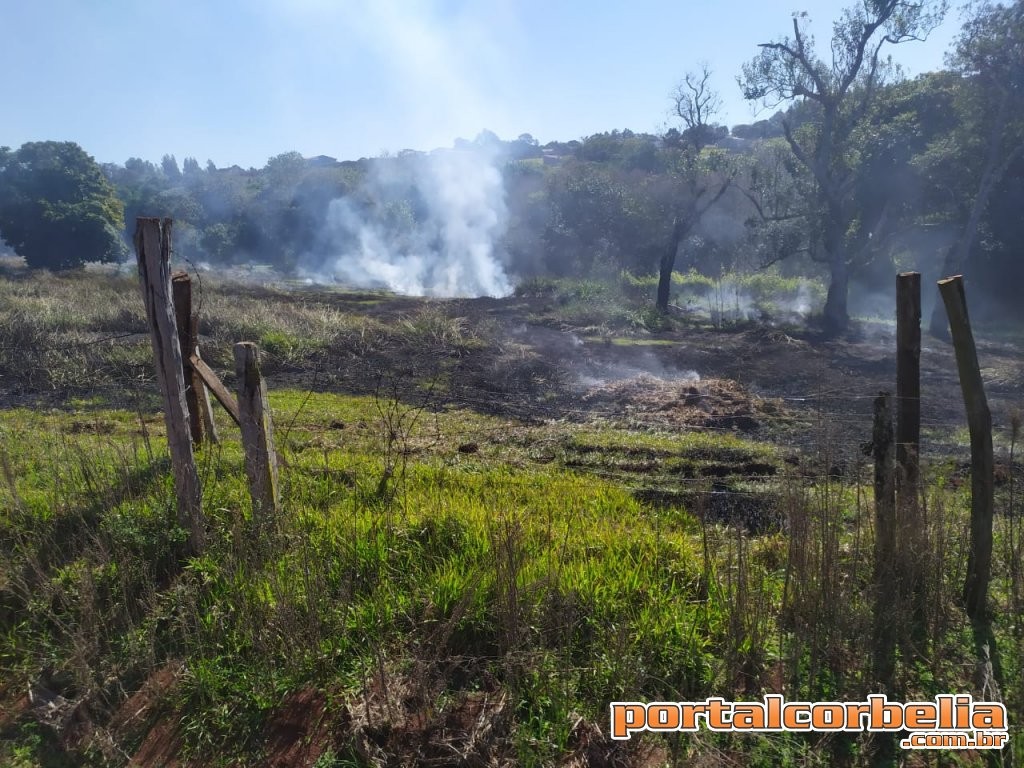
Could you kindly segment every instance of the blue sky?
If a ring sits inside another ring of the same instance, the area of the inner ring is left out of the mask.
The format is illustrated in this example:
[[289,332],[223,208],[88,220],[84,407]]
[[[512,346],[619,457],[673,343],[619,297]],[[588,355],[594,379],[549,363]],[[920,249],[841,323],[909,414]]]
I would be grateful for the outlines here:
[[[541,141],[567,140],[614,128],[656,132],[670,125],[670,92],[685,72],[707,61],[726,106],[720,121],[730,125],[757,119],[735,84],[742,63],[757,54],[757,45],[789,32],[792,11],[808,11],[816,38],[825,40],[844,3],[834,0],[737,0],[733,2],[530,0],[125,0],[1,0],[0,91],[5,96],[0,121],[0,146],[47,139],[76,141],[102,162],[123,162],[132,155],[157,162],[164,153],[227,165],[262,166],[268,157],[288,150],[352,159],[406,148],[431,149],[489,128],[505,139],[528,131]],[[955,11],[927,42],[893,47],[894,58],[911,74],[938,68],[959,26]]]

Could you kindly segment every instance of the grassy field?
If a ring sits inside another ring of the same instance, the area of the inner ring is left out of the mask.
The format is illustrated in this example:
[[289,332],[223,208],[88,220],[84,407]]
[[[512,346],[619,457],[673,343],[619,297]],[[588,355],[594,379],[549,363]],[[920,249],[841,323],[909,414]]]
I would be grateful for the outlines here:
[[[868,461],[857,446],[835,444],[821,414],[793,414],[771,399],[753,398],[737,411],[738,389],[704,380],[690,391],[659,382],[672,410],[644,411],[619,388],[581,394],[565,361],[511,328],[553,329],[605,354],[643,354],[693,337],[692,320],[654,318],[628,284],[616,290],[537,283],[513,298],[480,306],[365,294],[298,291],[206,281],[200,309],[203,354],[231,386],[231,343],[254,339],[264,351],[282,471],[282,513],[276,520],[253,519],[236,430],[218,407],[221,442],[198,451],[209,546],[199,557],[183,559],[161,415],[138,288],[133,278],[91,272],[59,277],[7,270],[0,282],[0,762],[19,768],[83,765],[622,765],[867,765],[878,761],[879,741],[859,734],[685,735],[609,739],[608,705],[615,700],[757,699],[771,691],[793,700],[860,700],[877,690],[872,666],[874,513]],[[912,700],[975,690],[976,647],[959,599],[965,569],[968,493],[961,454],[926,463],[925,522],[915,535],[921,551],[923,608],[916,628],[904,614],[890,617],[901,639],[893,699]],[[1024,737],[1024,588],[1015,421],[1002,444],[991,607],[996,645],[991,649],[1014,740]],[[978,753],[902,753],[908,765],[981,765]],[[778,442],[797,427],[810,435],[810,450]]]

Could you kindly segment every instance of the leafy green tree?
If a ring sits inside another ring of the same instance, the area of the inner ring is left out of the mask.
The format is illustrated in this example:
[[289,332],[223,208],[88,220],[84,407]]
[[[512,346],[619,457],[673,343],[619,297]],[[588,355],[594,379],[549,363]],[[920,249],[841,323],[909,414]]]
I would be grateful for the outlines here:
[[123,168],[115,166],[107,172],[124,207],[125,235],[129,239],[134,230],[136,218],[140,216],[161,217],[168,216],[176,221],[176,242],[180,248],[187,239],[188,228],[195,225],[201,218],[201,206],[181,184],[182,174],[173,175],[177,165],[172,156],[165,155],[160,168],[151,163],[135,158],[128,159]]
[[745,98],[773,106],[789,101],[809,102],[817,119],[799,129],[784,119],[783,133],[796,158],[812,173],[816,184],[815,196],[805,201],[813,219],[816,258],[827,264],[831,279],[824,310],[826,329],[835,333],[845,329],[849,321],[847,306],[850,269],[877,226],[884,224],[884,217],[853,227],[856,212],[853,196],[860,171],[855,133],[872,108],[878,89],[892,71],[881,55],[884,45],[922,39],[942,20],[946,10],[945,0],[858,0],[833,26],[830,61],[820,58],[806,29],[805,14],[793,15],[793,36],[761,45],[761,54],[744,66],[741,82]]
[[120,233],[124,225],[124,210],[111,185],[94,159],[74,142],[34,142],[25,144],[16,151],[0,147],[0,236],[33,268],[67,269],[92,261],[113,261],[123,257],[127,249]]
[[171,182],[175,182],[181,179],[182,173],[178,166],[177,161],[174,155],[165,154],[162,159],[161,163],[161,167],[166,178]]
[[545,168],[541,160],[514,160],[505,166],[503,175],[508,213],[508,223],[501,245],[503,250],[508,253],[510,263],[514,265],[518,277],[530,277],[544,273],[544,236],[550,213],[547,184],[549,176],[554,175],[554,170]]
[[270,158],[264,170],[264,174],[270,186],[274,188],[294,186],[301,178],[307,167],[306,162],[301,154],[295,151],[290,151]]
[[670,209],[665,199],[666,191],[658,188],[656,176],[639,171],[626,171],[611,164],[572,160],[565,163],[549,176],[544,194],[550,213],[543,237],[546,248],[548,270],[557,275],[591,275],[600,267],[648,272],[653,260],[652,256],[662,241],[662,231]]
[[236,234],[229,225],[222,223],[217,223],[206,228],[201,237],[200,242],[201,246],[211,258],[220,263],[225,263],[229,261],[234,245]]
[[750,229],[749,236],[753,261],[757,267],[766,267],[800,254],[809,255],[812,245],[804,202],[812,193],[813,181],[806,169],[796,159],[783,137],[758,140],[746,157],[737,164],[739,172],[736,188],[747,200],[753,210],[745,219]]
[[959,131],[961,122],[957,104],[964,81],[954,73],[940,71],[926,74],[879,89],[875,104],[854,135],[854,145],[858,151],[860,168],[851,197],[851,235],[871,231],[854,265],[864,273],[862,280],[875,284],[887,284],[894,272],[903,268],[928,269],[930,261],[948,236],[946,221],[950,197],[947,186],[952,179],[926,175],[918,160],[934,145],[941,144]]
[[[961,31],[949,60],[950,66],[970,84],[962,92],[964,97],[960,111],[964,128],[958,141],[935,146],[928,161],[934,165],[950,163],[960,166],[955,178],[968,181],[968,193],[958,197],[962,201],[959,234],[944,259],[943,272],[947,276],[963,269],[977,237],[980,224],[997,186],[1016,162],[1024,156],[1024,0],[1008,4],[985,2],[980,5]],[[942,302],[936,302],[930,321],[930,333],[941,338],[949,334]],[[955,162],[965,156],[972,159],[968,164]]]

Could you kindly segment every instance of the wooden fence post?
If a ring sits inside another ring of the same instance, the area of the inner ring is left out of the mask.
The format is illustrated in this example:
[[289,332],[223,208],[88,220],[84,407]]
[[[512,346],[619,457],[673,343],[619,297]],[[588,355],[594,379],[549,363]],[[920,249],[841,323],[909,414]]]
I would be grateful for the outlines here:
[[204,425],[202,419],[196,381],[189,359],[194,352],[195,342],[193,335],[191,285],[191,279],[187,272],[175,272],[172,276],[173,303],[182,364],[183,378],[186,385],[185,396],[188,412],[191,437],[194,446],[200,445],[204,439]]
[[956,275],[937,282],[946,308],[968,420],[971,446],[971,500],[970,547],[963,595],[967,614],[975,624],[985,623],[987,598],[990,579],[993,537],[994,483],[994,464],[991,417],[983,385],[977,353],[970,325],[962,276]]
[[189,532],[186,556],[202,553],[205,542],[205,519],[203,515],[200,483],[193,453],[182,361],[172,297],[170,266],[170,248],[171,220],[138,217],[134,236],[140,279],[154,353],[155,367],[163,398],[165,422],[175,484],[179,524]]
[[900,471],[897,477],[897,488],[901,501],[912,515],[918,511],[919,462],[920,444],[920,394],[921,310],[920,273],[903,273],[897,276],[897,382],[896,459]]
[[258,347],[253,342],[241,342],[234,345],[238,395],[238,406],[246,469],[252,498],[254,519],[262,523],[277,516],[279,506],[277,458],[273,438],[273,429],[265,383],[260,372]]
[[911,609],[913,635],[919,641],[925,636],[926,616],[922,561],[926,536],[921,520],[919,496],[920,474],[920,416],[921,278],[920,273],[908,272],[897,275],[897,347],[896,480],[897,510],[902,569],[901,598]]
[[896,543],[897,539],[892,395],[883,392],[874,400],[874,418],[872,448],[874,463],[875,526],[874,567],[875,608],[874,627],[874,671],[876,680],[886,692],[892,691],[895,666],[895,649],[897,623],[893,614],[898,597],[896,586]]

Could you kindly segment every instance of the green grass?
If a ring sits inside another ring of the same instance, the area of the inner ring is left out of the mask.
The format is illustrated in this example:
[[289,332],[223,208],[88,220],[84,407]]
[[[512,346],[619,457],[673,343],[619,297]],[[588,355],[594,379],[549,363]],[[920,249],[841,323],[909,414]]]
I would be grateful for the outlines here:
[[642,343],[645,334],[668,332],[711,322],[714,326],[746,324],[749,315],[788,318],[802,313],[809,314],[824,302],[825,288],[821,281],[795,277],[785,277],[776,270],[749,272],[727,272],[715,278],[692,270],[685,273],[673,272],[671,302],[687,310],[687,315],[663,314],[653,306],[658,282],[657,275],[636,276],[624,271],[617,280],[583,281],[536,278],[524,282],[517,287],[516,296],[527,298],[544,298],[550,302],[545,311],[533,315],[531,319],[534,323],[601,331],[597,338],[621,345]]
[[[312,392],[278,385],[270,395],[281,466],[282,514],[269,524],[252,518],[237,430],[217,407],[221,443],[197,452],[208,525],[208,549],[184,560],[161,415],[156,409],[148,343],[59,348],[139,326],[135,281],[87,274],[0,282],[0,373],[29,392],[63,392],[48,404],[0,409],[0,706],[8,706],[32,683],[46,686],[87,709],[92,730],[65,750],[56,732],[27,712],[0,721],[0,764],[17,766],[122,765],[143,740],[148,724],[114,725],[127,697],[169,664],[184,670],[163,704],[166,722],[179,723],[182,756],[253,765],[264,757],[268,723],[292,694],[313,689],[353,720],[321,764],[365,764],[371,747],[397,761],[414,754],[400,736],[417,723],[451,735],[468,720],[489,724],[472,757],[480,763],[555,765],[579,750],[578,722],[605,728],[610,700],[757,698],[765,691],[782,691],[791,699],[860,699],[873,689],[869,641],[873,619],[873,509],[867,464],[839,479],[787,463],[789,451],[728,433],[616,428],[595,421],[526,423],[459,408],[417,409],[395,398]],[[402,360],[411,349],[445,365],[490,351],[490,332],[429,302],[381,318],[287,292],[247,293],[211,284],[204,289],[204,357],[230,371],[230,344],[245,337],[258,340],[272,367],[307,370],[323,358]],[[958,602],[965,564],[969,480],[952,460],[927,467],[927,521],[917,535],[926,556],[929,613],[920,658],[900,657],[897,685],[903,698],[972,690],[973,642]],[[867,743],[792,737],[700,736],[641,740],[678,764],[869,764]],[[658,343],[648,306],[628,298],[628,286],[534,281],[522,293],[551,301],[547,322],[586,322],[613,344]],[[1014,737],[1024,712],[1019,554],[1021,517],[999,514],[991,601]],[[769,507],[775,523],[756,535],[725,521],[732,506]],[[622,761],[639,759],[637,747],[598,742]],[[416,370],[404,374],[420,395],[429,383]],[[999,510],[1010,509],[1010,486],[997,489]],[[98,300],[80,300],[82,286],[96,288]],[[503,350],[521,364],[529,350]],[[113,399],[106,385],[132,394]]]
[[[131,687],[167,660],[182,659],[186,670],[171,702],[181,717],[185,753],[250,759],[259,752],[262,725],[288,692],[312,686],[358,706],[369,671],[387,660],[383,679],[400,690],[417,684],[410,671],[445,658],[473,659],[516,698],[506,746],[525,764],[544,764],[569,750],[571,715],[600,722],[611,699],[698,699],[717,694],[737,695],[736,674],[760,676],[793,663],[796,691],[841,694],[851,683],[833,683],[827,667],[810,671],[803,641],[778,642],[786,602],[797,615],[813,606],[784,592],[788,545],[782,536],[751,539],[727,528],[702,526],[686,507],[670,512],[642,504],[622,483],[590,470],[614,468],[616,460],[648,458],[664,471],[683,464],[777,462],[775,449],[730,435],[627,432],[597,428],[523,427],[462,410],[424,415],[399,438],[406,455],[397,457],[387,493],[380,492],[388,451],[379,400],[276,390],[271,397],[283,457],[284,514],[272,530],[254,528],[234,429],[221,420],[223,443],[198,455],[211,534],[208,552],[180,567],[174,553],[185,535],[175,524],[159,414],[98,408],[86,400],[78,411],[7,410],[0,428],[0,442],[11,479],[1,493],[5,538],[0,593],[19,619],[0,638],[0,658],[11,679],[29,681],[44,667],[63,671],[71,689],[101,711],[118,700],[105,681],[115,677]],[[869,513],[854,488],[815,491],[800,492],[811,520],[834,507],[852,532]],[[0,758],[43,766],[46,744],[18,730]],[[422,695],[452,702],[471,694],[433,679]],[[495,452],[459,453],[457,445],[471,438],[483,444],[493,435]],[[562,445],[555,462],[530,459],[539,445]],[[868,561],[856,558],[841,566],[857,580],[867,574]],[[823,642],[854,648],[854,626],[848,641],[821,627]],[[949,673],[961,642],[942,641]],[[936,691],[957,686],[929,669]],[[731,742],[729,749],[765,748],[764,741]],[[579,456],[597,457],[598,465],[567,468]],[[104,757],[93,748],[79,756],[98,765]],[[811,540],[807,557],[830,557]],[[867,620],[852,606],[843,622]],[[745,587],[734,580],[741,566]]]
[[[389,498],[378,495],[382,467],[378,431],[372,427],[324,431],[325,419],[370,425],[379,409],[373,400],[275,391],[272,401],[288,466],[284,485],[287,514],[266,552],[244,534],[250,523],[239,450],[232,436],[199,457],[212,533],[210,550],[175,576],[173,549],[183,536],[173,523],[170,489],[161,460],[160,418],[113,410],[66,413],[6,412],[0,436],[15,482],[4,491],[4,529],[20,536],[7,555],[6,578],[15,563],[36,563],[48,577],[26,593],[18,576],[12,592],[33,612],[0,647],[6,667],[24,676],[43,662],[69,667],[79,691],[100,696],[102,676],[127,667],[135,677],[164,657],[183,657],[189,669],[179,693],[189,748],[246,749],[247,740],[284,691],[303,684],[354,688],[373,648],[400,657],[414,653],[423,633],[443,625],[453,651],[492,660],[499,668],[521,653],[531,660],[520,692],[521,750],[550,756],[565,748],[567,713],[587,707],[596,718],[601,700],[635,691],[649,696],[709,692],[717,627],[706,609],[693,602],[700,576],[693,539],[684,529],[665,524],[617,485],[548,465],[518,470],[439,447],[409,463]],[[496,425],[483,417],[456,411],[409,436],[414,442],[433,430],[462,434]],[[572,681],[573,695],[564,701],[550,701],[549,677]],[[513,572],[498,572],[493,564],[496,548],[514,551]],[[554,606],[573,605],[576,619],[565,626]],[[687,663],[663,668],[669,648]],[[621,653],[596,663],[614,642]],[[163,591],[152,586],[171,577]]]

